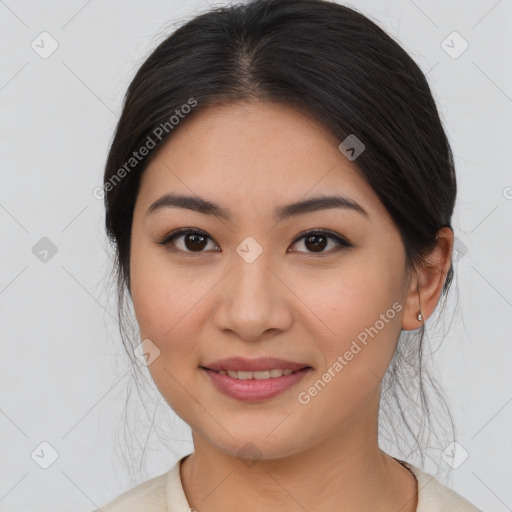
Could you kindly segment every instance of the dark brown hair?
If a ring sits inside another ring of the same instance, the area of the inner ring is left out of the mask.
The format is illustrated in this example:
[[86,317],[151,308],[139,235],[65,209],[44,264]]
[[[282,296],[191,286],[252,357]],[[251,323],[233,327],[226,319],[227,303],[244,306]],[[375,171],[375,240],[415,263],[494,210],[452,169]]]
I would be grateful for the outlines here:
[[[116,252],[116,269],[119,312],[123,310],[125,290],[130,291],[130,239],[133,211],[141,177],[149,161],[171,135],[204,107],[215,103],[258,100],[284,104],[301,111],[325,126],[341,141],[353,133],[366,147],[354,163],[391,215],[405,247],[408,270],[413,271],[436,244],[436,234],[441,227],[450,226],[456,197],[456,180],[452,153],[427,81],[422,71],[402,47],[374,22],[354,9],[326,0],[253,0],[244,3],[214,8],[189,20],[170,35],[149,55],[128,87],[121,115],[108,156],[104,176],[105,188],[106,230]],[[402,421],[420,449],[428,444],[419,438],[423,427],[431,432],[430,402],[424,392],[423,325],[418,332],[404,331],[383,383],[384,401],[393,402],[400,415],[387,412],[390,422]],[[139,151],[150,139],[155,146],[142,158]],[[454,275],[451,265],[443,289],[445,296]],[[192,97],[197,104],[185,116],[183,107]],[[171,129],[162,131],[174,114],[180,121]],[[126,166],[135,153],[139,156],[133,166]],[[422,409],[414,416],[411,412],[417,405]],[[122,179],[113,180],[124,167]],[[417,396],[413,384],[418,380]]]

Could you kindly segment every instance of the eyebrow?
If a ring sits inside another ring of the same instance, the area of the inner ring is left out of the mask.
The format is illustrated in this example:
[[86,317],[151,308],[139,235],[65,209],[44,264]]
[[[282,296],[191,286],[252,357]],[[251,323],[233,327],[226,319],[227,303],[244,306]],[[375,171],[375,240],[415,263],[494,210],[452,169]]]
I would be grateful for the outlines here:
[[[340,208],[357,212],[369,218],[368,212],[357,202],[349,198],[339,195],[332,195],[328,196],[319,196],[278,207],[273,214],[276,221],[282,221],[291,217],[307,213],[334,208]],[[163,209],[168,208],[179,208],[188,209],[200,213],[208,215],[212,215],[225,220],[231,220],[233,216],[232,212],[228,209],[217,204],[199,197],[173,193],[169,193],[164,195],[152,203],[146,212],[146,216]]]

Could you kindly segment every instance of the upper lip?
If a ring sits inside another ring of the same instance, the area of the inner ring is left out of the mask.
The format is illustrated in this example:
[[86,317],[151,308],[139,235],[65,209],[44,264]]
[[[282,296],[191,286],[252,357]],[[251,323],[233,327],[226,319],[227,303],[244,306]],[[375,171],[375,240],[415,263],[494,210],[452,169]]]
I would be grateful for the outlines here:
[[206,364],[201,366],[216,371],[222,370],[243,371],[258,371],[274,369],[290,369],[293,371],[302,369],[310,366],[304,363],[294,362],[272,357],[263,357],[255,359],[248,359],[240,357],[230,357]]

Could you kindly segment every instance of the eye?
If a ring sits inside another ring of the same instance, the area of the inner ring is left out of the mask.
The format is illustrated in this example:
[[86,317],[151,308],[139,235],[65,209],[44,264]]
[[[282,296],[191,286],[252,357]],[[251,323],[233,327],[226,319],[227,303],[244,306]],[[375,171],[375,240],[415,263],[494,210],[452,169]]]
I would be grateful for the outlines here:
[[[158,244],[166,247],[170,251],[174,253],[183,253],[187,256],[193,256],[195,252],[200,254],[207,245],[207,240],[211,238],[203,231],[187,228],[182,228],[172,232],[164,237]],[[183,239],[180,244],[175,243],[175,240]]]
[[[330,254],[352,246],[346,239],[339,235],[326,230],[316,229],[312,229],[307,231],[294,241],[295,244],[303,240],[304,246],[309,249],[311,254],[317,253],[324,254]],[[334,249],[329,251],[323,251],[329,244],[329,240],[334,241]]]
[[[206,233],[200,230],[188,228],[180,228],[166,235],[158,244],[166,247],[170,252],[177,253],[181,253],[186,256],[194,256],[194,253],[199,254],[207,252],[203,250],[208,244],[208,240],[213,241]],[[348,247],[353,246],[342,236],[326,230],[318,229],[311,229],[304,233],[293,242],[292,246],[303,240],[305,246],[310,254],[331,254]],[[334,242],[334,248],[328,252],[324,250],[329,244],[329,240]],[[289,252],[305,252],[303,251],[286,251]],[[215,249],[219,245],[213,244]],[[181,243],[176,243],[179,239]]]

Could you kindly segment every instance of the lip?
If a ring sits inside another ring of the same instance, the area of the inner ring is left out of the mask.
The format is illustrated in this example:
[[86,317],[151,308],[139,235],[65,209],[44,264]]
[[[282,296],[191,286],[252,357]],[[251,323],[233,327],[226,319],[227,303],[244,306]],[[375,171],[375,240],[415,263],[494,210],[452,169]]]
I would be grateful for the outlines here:
[[259,371],[273,369],[290,369],[293,371],[300,370],[307,367],[311,368],[311,366],[306,363],[300,363],[272,357],[264,357],[253,359],[248,359],[241,357],[230,357],[206,364],[200,366],[204,369],[217,371],[221,370],[244,371]]
[[[228,375],[223,375],[211,369],[201,367],[217,390],[230,397],[238,400],[250,402],[257,402],[271,398],[289,389],[299,383],[312,369],[311,367],[304,368],[302,367],[289,375],[265,379],[249,379],[245,380],[233,378]],[[276,369],[276,366],[271,367]]]

